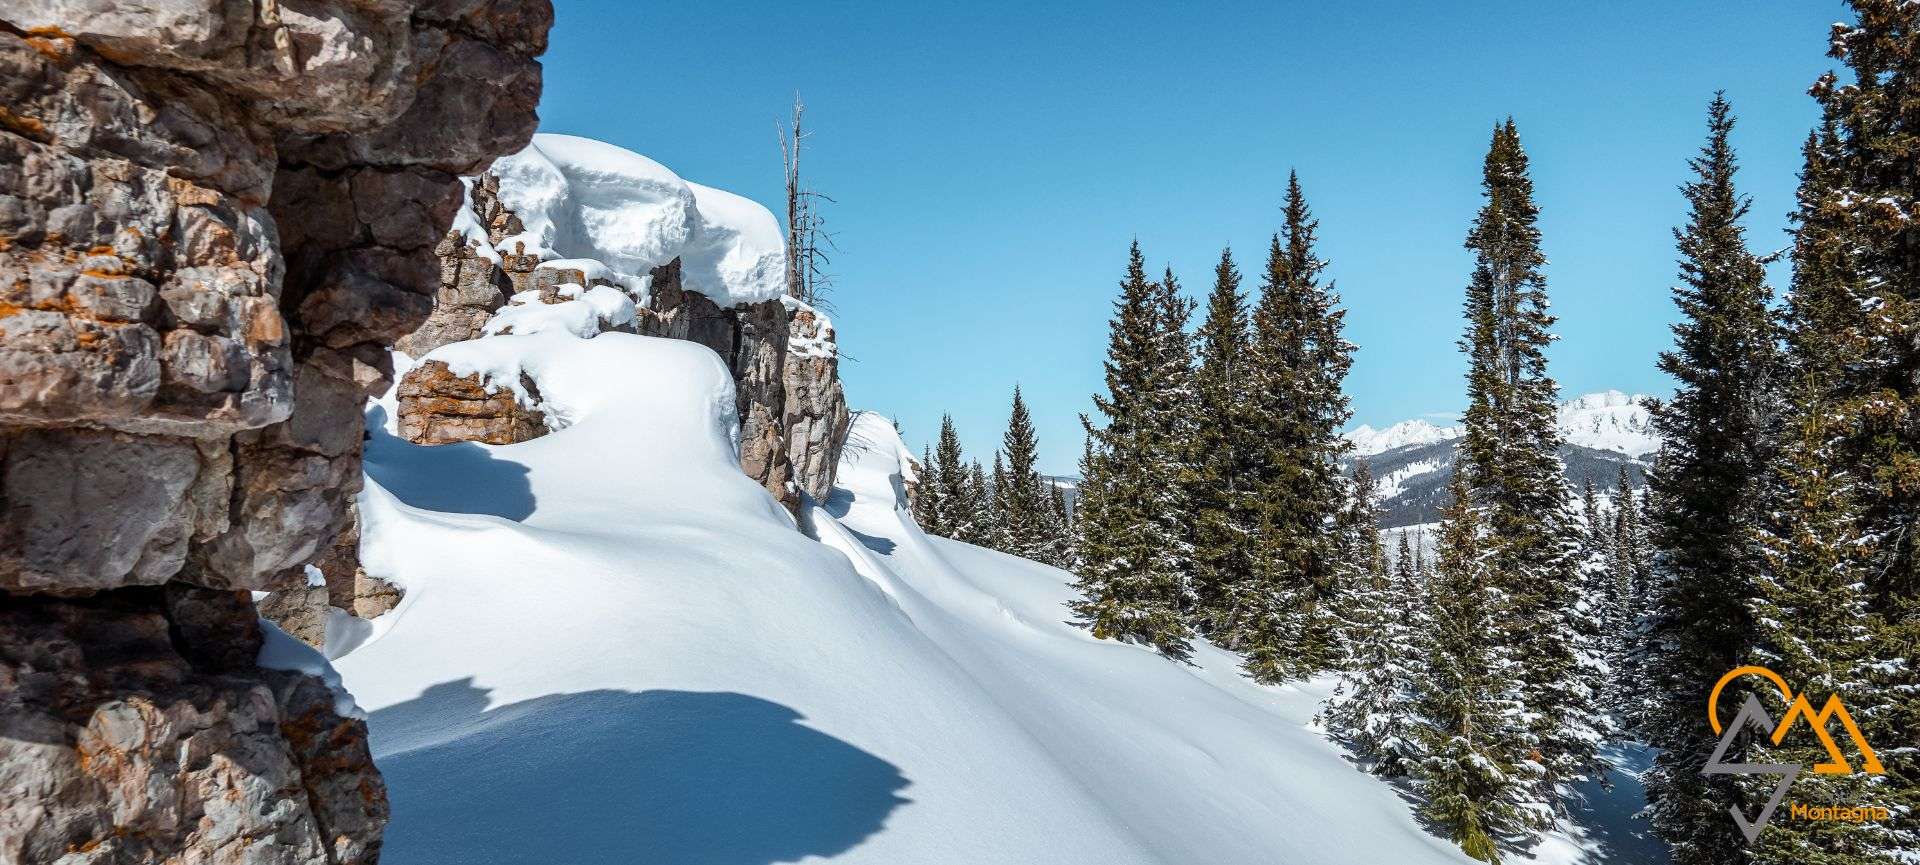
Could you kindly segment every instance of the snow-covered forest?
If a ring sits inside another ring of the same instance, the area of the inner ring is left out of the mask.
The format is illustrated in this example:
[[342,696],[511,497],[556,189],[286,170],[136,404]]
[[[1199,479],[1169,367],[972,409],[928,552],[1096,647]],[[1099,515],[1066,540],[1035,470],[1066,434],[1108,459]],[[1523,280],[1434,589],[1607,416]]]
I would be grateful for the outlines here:
[[[1593,395],[1561,406],[1545,355],[1555,324],[1527,154],[1513,120],[1495,125],[1482,169],[1483,207],[1465,229],[1474,264],[1464,283],[1467,412],[1458,428],[1414,422],[1341,434],[1351,415],[1342,387],[1353,353],[1302,185],[1295,176],[1251,293],[1231,249],[1222,252],[1204,303],[1189,301],[1171,269],[1151,276],[1138,240],[1130,250],[1111,322],[1104,393],[1095,395],[1072,519],[1059,542],[1059,509],[1031,517],[1025,491],[1044,483],[1038,473],[967,472],[948,427],[930,458],[941,496],[917,513],[931,531],[1053,562],[1075,574],[1074,618],[1094,636],[1147,646],[1180,663],[1201,644],[1234,652],[1247,679],[1264,685],[1337,681],[1316,722],[1369,772],[1401,782],[1428,828],[1484,862],[1528,857],[1556,832],[1576,831],[1592,785],[1629,766],[1646,788],[1642,825],[1664,844],[1627,855],[1680,862],[1894,862],[1920,855],[1920,838],[1904,818],[1844,825],[1778,821],[1750,843],[1727,813],[1756,814],[1773,793],[1772,781],[1702,773],[1718,739],[1698,713],[1724,672],[1761,665],[1812,693],[1840,695],[1867,739],[1908,758],[1916,718],[1914,493],[1904,468],[1913,457],[1910,291],[1920,280],[1912,224],[1914,5],[1858,2],[1859,24],[1835,25],[1832,55],[1849,70],[1812,86],[1824,118],[1805,143],[1789,285],[1777,295],[1745,233],[1733,105],[1714,95],[1685,187],[1688,220],[1673,230],[1679,256],[1675,342],[1658,363],[1680,386],[1666,399]],[[1368,458],[1445,442],[1445,460],[1396,464],[1392,484],[1446,467],[1435,520],[1382,533],[1382,491]],[[1883,802],[1891,815],[1912,815],[1914,766],[1853,774],[1844,761],[1794,794],[1823,802]],[[1623,457],[1614,484],[1571,476],[1574,437]],[[1748,762],[1814,764],[1821,752],[1779,740],[1747,744]],[[1017,392],[1006,452],[1032,449]],[[1008,523],[1038,526],[1041,543],[1008,538]],[[1590,412],[1612,405],[1641,414],[1636,422]]]

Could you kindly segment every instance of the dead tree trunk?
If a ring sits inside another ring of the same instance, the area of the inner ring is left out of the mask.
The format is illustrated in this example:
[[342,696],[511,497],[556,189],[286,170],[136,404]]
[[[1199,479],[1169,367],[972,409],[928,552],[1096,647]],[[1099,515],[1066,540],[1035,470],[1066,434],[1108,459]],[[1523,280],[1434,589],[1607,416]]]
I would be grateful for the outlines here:
[[790,124],[779,130],[784,167],[787,213],[786,258],[786,294],[810,305],[820,305],[826,288],[832,283],[824,266],[830,262],[826,249],[834,248],[832,235],[824,230],[825,221],[818,208],[818,201],[832,202],[832,198],[813,190],[804,184],[800,171],[802,144],[807,134],[803,126],[804,104],[796,92]]
[[804,104],[797,92],[792,109],[790,128],[782,131],[781,139],[785,176],[787,230],[786,245],[786,278],[787,294],[791,297],[805,301],[806,287],[804,202],[800,179],[800,162],[802,142],[804,138],[803,124]]

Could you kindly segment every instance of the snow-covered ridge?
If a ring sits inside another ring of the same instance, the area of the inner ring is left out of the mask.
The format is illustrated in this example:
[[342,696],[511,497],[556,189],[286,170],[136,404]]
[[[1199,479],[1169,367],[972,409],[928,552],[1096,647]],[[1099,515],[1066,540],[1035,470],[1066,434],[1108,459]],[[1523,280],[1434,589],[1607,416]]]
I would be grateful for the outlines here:
[[1571,443],[1595,449],[1614,451],[1634,456],[1649,454],[1659,448],[1661,442],[1651,427],[1651,415],[1643,403],[1650,398],[1642,395],[1629,395],[1616,390],[1588,394],[1561,404],[1558,414],[1559,428],[1564,439]]
[[744,197],[684,180],[655,161],[612,144],[576,136],[541,133],[524,150],[496,161],[489,170],[500,178],[500,202],[520,218],[525,231],[505,238],[495,249],[469,206],[456,216],[455,227],[488,258],[497,261],[501,251],[563,260],[548,265],[580,269],[621,286],[643,302],[650,270],[680,257],[684,285],[724,307],[773,299],[784,294],[784,238],[778,222],[766,208]]
[[1459,437],[1463,431],[1459,426],[1440,427],[1422,419],[1413,419],[1398,422],[1384,429],[1377,430],[1365,423],[1344,435],[1354,446],[1354,453],[1361,456],[1376,454],[1411,445],[1432,443]]
[[[1587,448],[1612,451],[1632,456],[1643,456],[1658,449],[1660,441],[1652,429],[1650,414],[1643,404],[1649,397],[1608,390],[1584,395],[1561,403],[1557,411],[1559,431],[1564,441]],[[1404,447],[1452,440],[1464,434],[1461,426],[1441,427],[1420,419],[1411,419],[1379,430],[1364,424],[1343,435],[1354,444],[1353,456],[1369,456]]]

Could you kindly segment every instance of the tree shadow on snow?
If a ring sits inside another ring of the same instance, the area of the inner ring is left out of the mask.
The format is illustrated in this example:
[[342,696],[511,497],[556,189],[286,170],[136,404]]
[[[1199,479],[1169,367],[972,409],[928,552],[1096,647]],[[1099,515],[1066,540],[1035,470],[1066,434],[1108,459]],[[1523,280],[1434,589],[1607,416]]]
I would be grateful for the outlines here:
[[893,810],[911,801],[897,794],[910,783],[891,763],[801,723],[804,717],[786,706],[737,693],[602,690],[549,696],[486,710],[487,692],[466,679],[433,686],[414,700],[372,713],[369,723],[377,759],[389,787],[392,810],[382,861],[388,865],[431,863],[658,863],[662,865],[768,865],[845,852],[879,831]]
[[[1646,804],[1642,774],[1651,766],[1651,750],[1637,743],[1603,746],[1602,753],[1614,767],[1608,773],[1608,785],[1586,780],[1570,785],[1568,813],[1562,822],[1569,824],[1581,849],[1574,865],[1670,865],[1671,849],[1653,833],[1646,820],[1637,816]],[[1447,832],[1421,812],[1426,802],[1411,778],[1376,776],[1408,804],[1416,822],[1428,833],[1446,839]],[[1531,858],[1539,841],[1531,837],[1521,843],[1501,842],[1504,862],[1509,856]],[[1349,744],[1335,739],[1334,744],[1341,746],[1343,757],[1355,770],[1371,774],[1374,763],[1357,755]]]
[[1652,750],[1643,745],[1623,744],[1604,747],[1601,752],[1615,766],[1609,773],[1609,788],[1593,782],[1583,782],[1572,785],[1575,799],[1570,806],[1570,820],[1584,830],[1588,850],[1585,862],[1594,865],[1667,865],[1671,860],[1670,849],[1654,834],[1647,820],[1636,815],[1646,806],[1645,789],[1642,776],[1651,766]]
[[488,514],[517,522],[534,512],[535,502],[525,465],[498,457],[477,443],[463,442],[438,445],[417,445],[381,431],[386,417],[382,406],[371,407],[367,416],[369,435],[365,450],[364,471],[402,502],[413,507],[445,513]]

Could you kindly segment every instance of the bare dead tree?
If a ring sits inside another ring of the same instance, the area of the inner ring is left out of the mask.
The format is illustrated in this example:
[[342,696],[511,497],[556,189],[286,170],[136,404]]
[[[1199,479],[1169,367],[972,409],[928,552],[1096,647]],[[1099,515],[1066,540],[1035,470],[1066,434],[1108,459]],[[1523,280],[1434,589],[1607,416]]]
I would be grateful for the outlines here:
[[788,296],[803,299],[804,283],[801,259],[802,243],[800,167],[801,148],[805,135],[803,128],[804,104],[796,91],[790,127],[779,130],[785,177],[787,235],[786,240],[786,283]]
[[804,141],[809,135],[804,128],[804,103],[796,92],[790,124],[779,130],[784,169],[787,212],[786,250],[787,254],[786,284],[788,295],[814,306],[824,306],[826,293],[833,283],[827,268],[831,261],[827,250],[838,251],[832,234],[824,230],[826,220],[821,213],[820,202],[832,203],[834,199],[807,186],[801,176],[801,155]]

